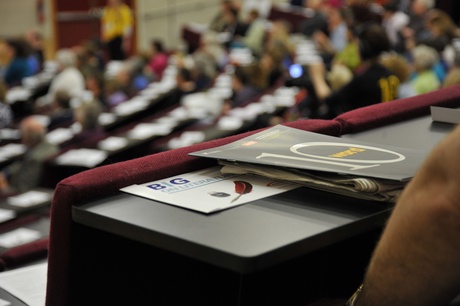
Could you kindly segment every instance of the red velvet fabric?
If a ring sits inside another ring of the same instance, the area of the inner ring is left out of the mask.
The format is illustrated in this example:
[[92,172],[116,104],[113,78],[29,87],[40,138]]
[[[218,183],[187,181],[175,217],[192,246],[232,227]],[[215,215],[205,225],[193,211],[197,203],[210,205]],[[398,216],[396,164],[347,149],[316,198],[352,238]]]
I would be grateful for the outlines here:
[[[70,266],[72,253],[71,244],[72,223],[71,218],[71,206],[100,197],[109,196],[118,193],[120,188],[133,184],[138,184],[204,168],[215,164],[214,160],[187,156],[188,153],[229,143],[257,132],[257,130],[175,150],[168,151],[128,161],[92,169],[62,180],[58,185],[55,192],[51,209],[50,241],[48,257],[48,277],[46,305],[51,306],[59,305],[63,306],[71,304],[69,300],[71,272]],[[285,125],[305,130],[339,137],[341,128],[338,122],[322,120],[300,120]]]
[[430,106],[456,107],[460,106],[460,85],[454,86],[417,96],[374,105],[350,111],[340,115],[333,120],[339,122],[342,127],[341,134],[355,133],[374,128],[430,114]]
[[44,237],[43,239],[35,241],[9,249],[1,254],[0,258],[3,262],[7,270],[8,269],[12,269],[25,264],[38,260],[42,259],[46,259],[48,251],[49,239]]

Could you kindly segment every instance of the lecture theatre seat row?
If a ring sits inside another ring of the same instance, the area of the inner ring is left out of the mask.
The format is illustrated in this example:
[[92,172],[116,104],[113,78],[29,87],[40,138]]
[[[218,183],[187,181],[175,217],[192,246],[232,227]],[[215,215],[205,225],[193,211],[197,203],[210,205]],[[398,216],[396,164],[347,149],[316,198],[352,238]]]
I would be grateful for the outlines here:
[[[101,167],[86,171],[65,179],[58,184],[55,192],[51,210],[50,240],[48,258],[48,272],[47,305],[52,306],[56,305],[65,306],[71,303],[70,299],[72,272],[72,239],[76,239],[73,229],[76,225],[72,223],[71,207],[90,200],[117,194],[120,188],[133,184],[139,184],[175,175],[200,169],[214,165],[215,161],[186,155],[191,152],[226,144],[257,132],[252,131],[183,148],[159,153],[141,158]],[[341,115],[333,120],[303,120],[285,124],[291,127],[333,136],[340,136],[347,133],[354,133],[410,119],[429,114],[431,105],[454,107],[460,106],[460,86],[455,86],[416,97],[384,103],[352,111]]]

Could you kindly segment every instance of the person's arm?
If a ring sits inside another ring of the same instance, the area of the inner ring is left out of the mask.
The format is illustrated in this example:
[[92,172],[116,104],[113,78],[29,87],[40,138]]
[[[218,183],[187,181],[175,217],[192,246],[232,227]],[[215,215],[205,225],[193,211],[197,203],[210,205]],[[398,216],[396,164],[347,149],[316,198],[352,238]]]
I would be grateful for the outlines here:
[[318,61],[320,62],[310,64],[309,67],[309,74],[317,97],[321,100],[325,98],[330,95],[332,91],[326,81],[325,74],[325,67],[323,61]]
[[403,193],[391,216],[374,253],[366,274],[362,289],[353,305],[357,306],[374,305],[390,305],[394,306],[403,305],[445,305],[460,293],[460,165],[459,161],[460,145],[460,129],[459,127],[436,147]]

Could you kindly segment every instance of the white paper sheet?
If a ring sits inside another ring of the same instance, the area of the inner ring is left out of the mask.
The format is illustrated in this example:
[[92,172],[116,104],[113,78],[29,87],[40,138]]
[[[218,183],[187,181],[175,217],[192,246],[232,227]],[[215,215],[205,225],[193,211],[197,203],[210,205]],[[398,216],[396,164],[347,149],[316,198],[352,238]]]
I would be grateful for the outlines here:
[[52,197],[52,194],[41,191],[32,190],[27,192],[26,192],[19,195],[13,196],[10,197],[6,200],[9,205],[20,207],[29,207],[40,204],[46,202],[51,201]]
[[45,305],[46,295],[47,271],[48,264],[46,263],[41,263],[0,273],[0,287],[30,306],[41,306]]
[[38,231],[26,228],[17,228],[17,229],[10,231],[0,235],[0,246],[6,248],[10,248],[25,244],[39,239],[41,238],[41,233]]

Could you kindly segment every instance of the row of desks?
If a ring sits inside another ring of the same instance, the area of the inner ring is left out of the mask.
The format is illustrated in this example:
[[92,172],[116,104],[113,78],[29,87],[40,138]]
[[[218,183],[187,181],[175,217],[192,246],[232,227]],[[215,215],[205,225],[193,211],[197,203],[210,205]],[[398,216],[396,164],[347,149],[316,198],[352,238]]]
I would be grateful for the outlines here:
[[[78,240],[76,244],[74,285],[79,289],[71,296],[81,301],[91,296],[97,300],[111,299],[105,290],[100,288],[94,289],[89,278],[94,277],[105,281],[107,287],[123,291],[122,298],[140,303],[147,300],[158,301],[170,301],[174,305],[183,303],[207,305],[303,305],[322,294],[347,294],[359,283],[377,237],[391,210],[388,204],[352,199],[305,188],[301,188],[290,192],[257,201],[212,215],[203,215],[154,201],[123,194],[72,207],[72,217],[77,229],[84,239]],[[434,123],[428,116],[360,133],[342,136],[350,139],[418,149],[426,153],[454,127],[450,124]],[[115,268],[129,283],[117,278],[114,282],[107,278],[107,273]],[[91,250],[99,257],[85,256],[76,250]],[[121,249],[125,249],[114,261],[110,258]],[[109,244],[101,244],[102,239]]]

